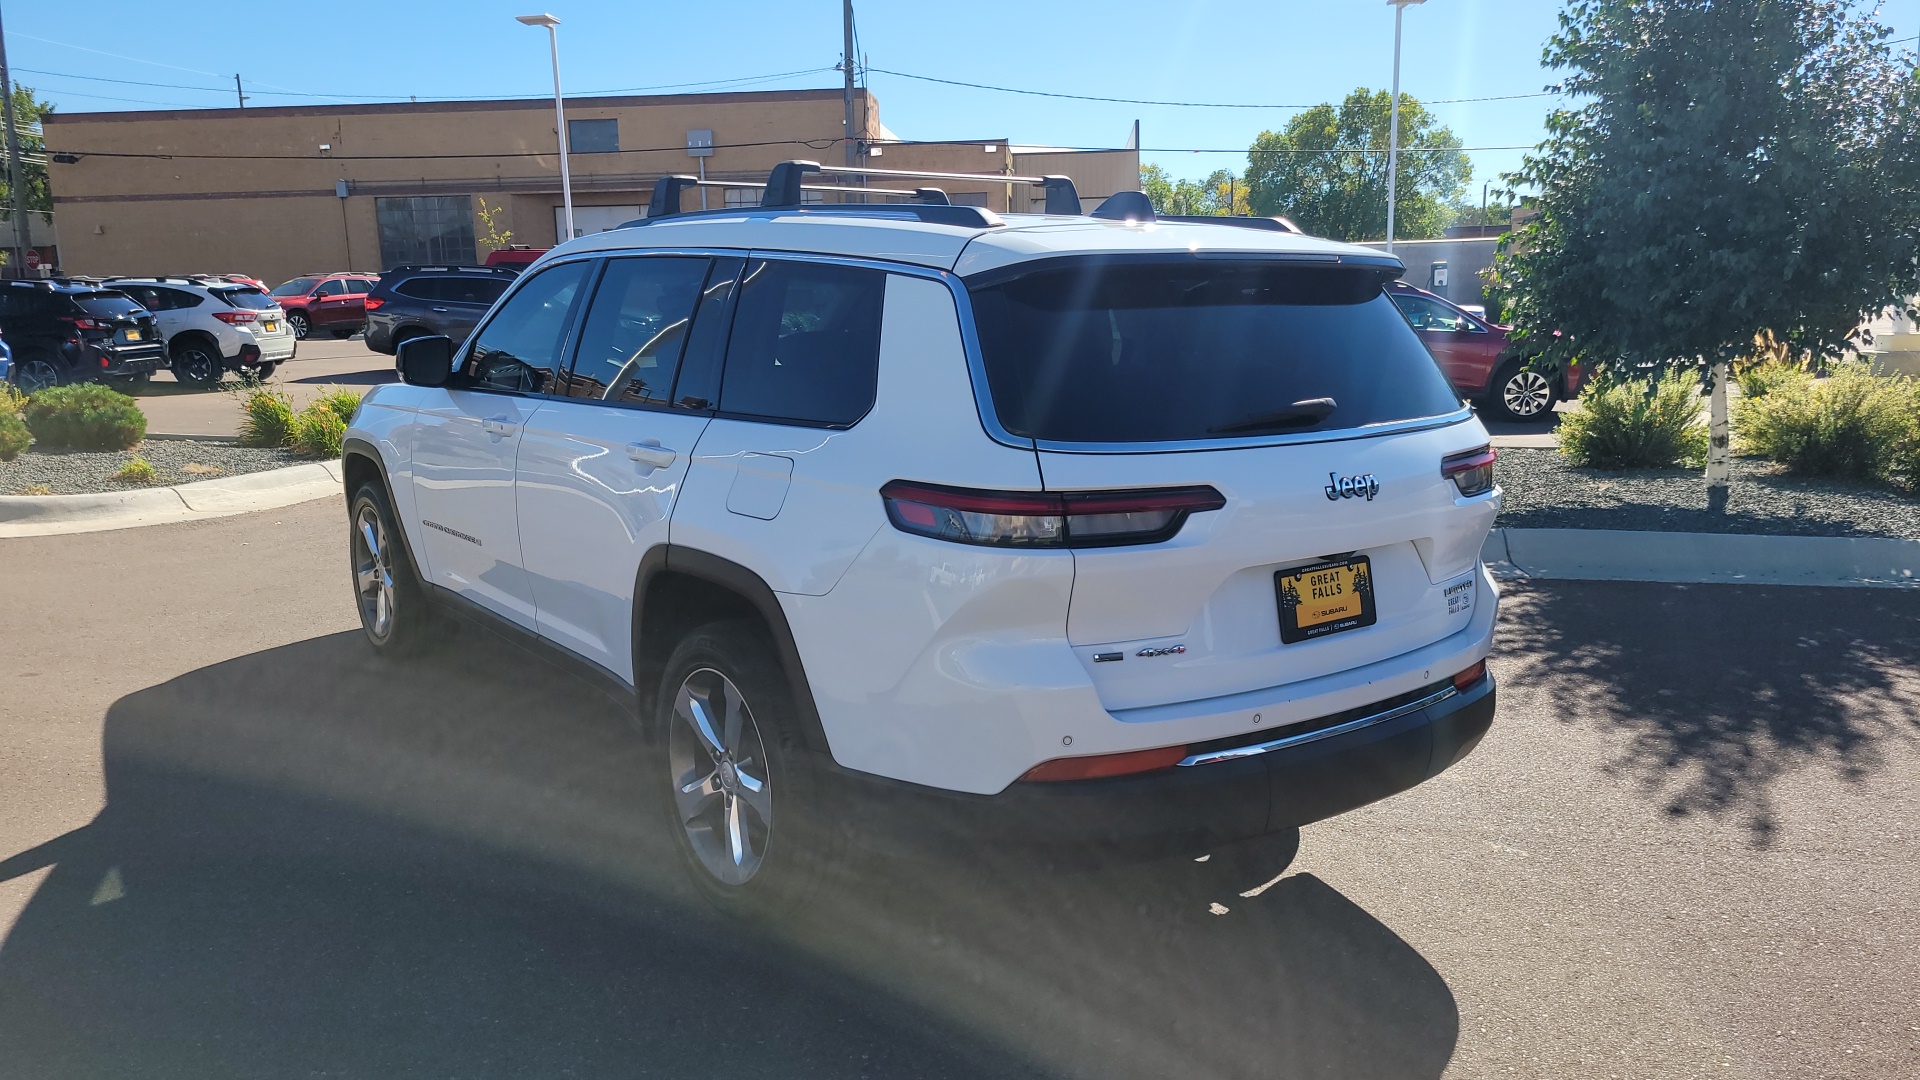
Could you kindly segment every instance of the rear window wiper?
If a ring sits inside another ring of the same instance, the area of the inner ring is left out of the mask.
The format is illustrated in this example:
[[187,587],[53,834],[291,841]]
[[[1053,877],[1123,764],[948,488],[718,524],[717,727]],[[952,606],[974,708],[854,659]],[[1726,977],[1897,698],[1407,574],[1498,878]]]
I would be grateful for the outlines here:
[[1285,409],[1258,415],[1228,424],[1209,428],[1210,434],[1227,434],[1282,430],[1290,428],[1310,426],[1323,420],[1337,409],[1337,403],[1332,397],[1323,397],[1297,401]]

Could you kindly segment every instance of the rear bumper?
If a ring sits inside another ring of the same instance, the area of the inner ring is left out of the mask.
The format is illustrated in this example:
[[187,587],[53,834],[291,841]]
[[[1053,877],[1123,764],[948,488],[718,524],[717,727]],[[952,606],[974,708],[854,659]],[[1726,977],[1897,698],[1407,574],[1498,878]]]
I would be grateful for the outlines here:
[[122,377],[152,374],[168,366],[164,350],[157,345],[128,348],[85,345],[71,351],[76,354],[68,359],[77,377],[97,376]]
[[382,318],[371,313],[367,319],[364,332],[364,344],[372,351],[389,354],[394,352],[392,337],[394,326],[393,320]]
[[1497,701],[1491,675],[1473,686],[1424,707],[1338,734],[1245,757],[1128,777],[1060,783],[1016,783],[995,796],[968,795],[843,771],[839,823],[864,845],[886,849],[932,841],[954,844],[1028,843],[1046,846],[1095,844],[1148,853],[1164,853],[1244,839],[1318,822],[1410,789],[1464,759],[1491,727]]

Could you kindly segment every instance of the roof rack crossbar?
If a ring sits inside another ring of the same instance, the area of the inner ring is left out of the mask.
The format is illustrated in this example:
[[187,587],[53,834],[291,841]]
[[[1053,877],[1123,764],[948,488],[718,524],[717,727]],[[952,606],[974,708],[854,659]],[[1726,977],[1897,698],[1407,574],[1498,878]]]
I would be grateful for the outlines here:
[[1046,213],[1076,215],[1082,213],[1077,191],[1070,177],[1055,175],[1031,176],[989,173],[907,170],[859,166],[824,166],[817,162],[796,159],[777,164],[769,175],[761,205],[771,207],[800,205],[804,176],[811,173],[834,175],[910,179],[954,180],[996,184],[1019,184],[1042,187],[1045,193]]

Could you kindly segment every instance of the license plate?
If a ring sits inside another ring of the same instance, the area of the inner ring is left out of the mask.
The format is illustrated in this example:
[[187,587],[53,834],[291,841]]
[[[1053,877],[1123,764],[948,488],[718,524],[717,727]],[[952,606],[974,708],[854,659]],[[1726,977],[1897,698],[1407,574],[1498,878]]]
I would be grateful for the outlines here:
[[1374,624],[1377,620],[1369,557],[1357,557],[1279,571],[1275,576],[1283,643],[1291,644]]
[[278,332],[278,323],[274,320],[266,320],[264,323],[264,331],[267,333],[274,333]]
[[138,341],[142,339],[142,332],[138,330],[124,330],[126,340],[130,342]]

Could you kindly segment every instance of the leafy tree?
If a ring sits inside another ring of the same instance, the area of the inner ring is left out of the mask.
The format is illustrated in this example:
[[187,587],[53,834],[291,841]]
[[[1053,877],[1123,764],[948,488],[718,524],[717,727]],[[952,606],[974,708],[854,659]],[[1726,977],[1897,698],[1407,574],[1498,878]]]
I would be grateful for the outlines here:
[[[1378,239],[1385,235],[1391,93],[1358,88],[1339,105],[1319,104],[1293,117],[1281,132],[1263,131],[1250,148],[1247,176],[1252,212],[1262,215],[1284,214],[1309,233],[1344,240]],[[1402,94],[1400,114],[1400,153],[1397,183],[1396,230],[1402,239],[1437,237],[1450,218],[1453,204],[1462,199],[1473,170],[1458,138],[1412,98]]]
[[[19,144],[22,157],[22,179],[26,194],[24,208],[31,211],[51,211],[52,205],[47,169],[44,138],[37,129],[40,120],[54,106],[36,98],[31,88],[15,85],[12,92],[15,123],[19,133]],[[4,153],[0,153],[0,247],[11,247],[13,240],[11,208],[15,206],[10,175],[5,165]],[[6,261],[6,252],[0,250],[0,265]]]
[[1141,191],[1148,195],[1157,214],[1218,216],[1250,213],[1247,182],[1229,170],[1219,169],[1200,181],[1171,179],[1160,165],[1148,165],[1141,168]]
[[1728,365],[1765,337],[1801,355],[1831,357],[1846,350],[1865,316],[1920,293],[1915,247],[1920,223],[1920,125],[1911,56],[1892,53],[1889,30],[1851,0],[1570,0],[1543,55],[1546,66],[1568,72],[1560,88],[1581,102],[1550,114],[1547,138],[1508,181],[1537,191],[1537,213],[1509,240],[1495,268],[1513,319],[1544,353],[1562,358],[1578,353],[1593,363],[1640,362],[1708,370],[1713,397],[1708,482],[1723,494],[1728,475],[1725,394]]

